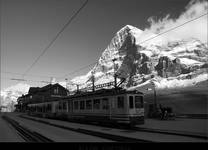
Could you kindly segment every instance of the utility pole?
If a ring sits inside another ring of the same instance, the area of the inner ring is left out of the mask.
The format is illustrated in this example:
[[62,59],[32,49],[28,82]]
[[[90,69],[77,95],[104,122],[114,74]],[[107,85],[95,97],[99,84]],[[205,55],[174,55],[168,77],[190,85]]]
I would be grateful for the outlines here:
[[[152,80],[151,82],[154,88],[154,106],[156,112],[157,106],[156,92],[155,84]],[[153,76],[150,77],[153,78],[154,78],[154,74]]]
[[115,61],[118,59],[115,58],[111,61],[113,61],[114,69],[114,84],[115,90],[117,87],[117,77],[115,69]]
[[65,78],[66,83],[66,87],[65,87],[67,90],[67,86],[68,80],[69,79]]
[[76,87],[77,85],[77,94],[79,91],[79,85],[77,83]]
[[93,73],[92,77],[92,81],[93,89],[93,93],[95,90],[95,78]]

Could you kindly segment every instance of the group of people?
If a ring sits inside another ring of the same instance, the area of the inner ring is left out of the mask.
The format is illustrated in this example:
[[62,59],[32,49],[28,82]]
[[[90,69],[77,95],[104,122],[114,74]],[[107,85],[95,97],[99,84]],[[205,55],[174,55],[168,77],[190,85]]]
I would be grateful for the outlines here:
[[161,118],[159,119],[164,120],[165,120],[169,118],[169,117],[173,117],[174,115],[171,107],[163,107],[160,103],[159,107],[161,112]]

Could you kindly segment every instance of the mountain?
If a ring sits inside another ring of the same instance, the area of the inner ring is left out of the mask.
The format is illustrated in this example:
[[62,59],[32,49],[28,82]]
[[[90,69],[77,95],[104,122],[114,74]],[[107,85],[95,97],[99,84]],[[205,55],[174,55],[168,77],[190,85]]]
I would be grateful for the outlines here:
[[[127,25],[118,31],[112,39],[110,43],[104,51],[98,61],[94,68],[85,75],[76,77],[70,81],[74,84],[78,84],[82,87],[92,86],[90,80],[93,73],[95,77],[95,84],[99,84],[109,82],[114,80],[113,76],[115,72],[119,79],[125,78],[126,80],[122,87],[129,89],[135,89],[140,86],[151,81],[155,83],[157,89],[166,88],[171,88],[189,86],[208,79],[207,75],[208,67],[208,47],[199,40],[194,38],[185,39],[181,39],[176,41],[171,40],[169,41],[161,36],[147,31],[143,31],[137,28],[130,25]],[[173,85],[171,86],[163,86],[165,85]],[[172,84],[174,83],[181,83],[179,84]],[[116,60],[113,62],[112,60]]]
[[[200,86],[200,90],[205,90],[204,93],[207,93],[205,88],[207,83],[208,77],[208,47],[199,40],[194,38],[173,40],[169,41],[163,37],[147,31],[143,31],[130,25],[127,25],[117,32],[107,47],[103,52],[96,65],[85,75],[73,78],[67,85],[65,81],[59,83],[63,86],[68,88],[71,92],[77,89],[76,83],[80,85],[79,89],[93,86],[91,84],[92,74],[95,78],[95,85],[106,83],[114,81],[114,72],[118,77],[118,82],[125,78],[125,82],[121,85],[128,90],[134,90],[136,89],[141,91],[148,95],[152,98],[151,94],[152,92],[146,89],[153,89],[154,84],[158,94],[165,94],[161,91],[170,90],[166,93],[171,93],[175,90],[187,89],[186,90],[197,87],[198,84],[203,83],[204,86]],[[10,105],[16,102],[17,97],[27,93],[30,86],[26,84],[18,84],[1,91],[1,104],[6,105]],[[187,96],[182,93],[180,95],[183,98]],[[178,99],[180,94],[176,94]],[[204,97],[208,97],[208,95],[204,94]],[[198,96],[194,96],[195,100]],[[188,93],[194,93],[192,91]],[[166,97],[168,99],[167,94]]]

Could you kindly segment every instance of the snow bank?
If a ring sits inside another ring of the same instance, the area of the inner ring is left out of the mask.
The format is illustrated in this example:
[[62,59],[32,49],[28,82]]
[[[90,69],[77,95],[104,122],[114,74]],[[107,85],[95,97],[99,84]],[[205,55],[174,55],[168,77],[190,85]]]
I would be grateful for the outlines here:
[[198,75],[197,77],[190,79],[185,79],[181,80],[179,79],[175,79],[171,80],[163,79],[158,82],[159,81],[155,82],[154,82],[156,86],[157,89],[163,89],[168,88],[168,89],[180,87],[185,87],[192,86],[199,82],[208,80],[208,74],[206,73],[204,74]]
[[204,64],[200,62],[192,59],[186,58],[179,58],[181,63],[187,65],[192,65],[196,64],[194,65],[199,64],[197,65],[201,65]]

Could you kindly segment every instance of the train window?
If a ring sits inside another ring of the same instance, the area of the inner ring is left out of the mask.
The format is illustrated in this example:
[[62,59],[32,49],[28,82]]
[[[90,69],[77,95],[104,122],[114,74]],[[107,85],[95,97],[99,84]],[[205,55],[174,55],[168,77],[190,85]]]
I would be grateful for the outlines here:
[[80,108],[81,110],[85,109],[85,101],[80,101]]
[[63,102],[63,110],[66,110],[67,108],[67,103],[65,102]]
[[58,106],[59,107],[57,102],[55,105],[55,109],[58,110]]
[[46,108],[44,104],[42,107],[42,112],[45,112]]
[[143,97],[141,96],[135,96],[135,108],[143,108]]
[[124,108],[124,97],[123,96],[119,96],[118,98],[117,96],[117,107],[120,108]]
[[92,100],[87,100],[86,103],[86,109],[92,109]]
[[133,97],[134,96],[129,96],[129,108],[134,108]]
[[78,109],[79,104],[78,101],[75,101],[74,104],[74,109]]
[[97,99],[93,100],[93,108],[96,109],[100,109],[100,99]]
[[48,111],[50,112],[52,109],[52,105],[50,104],[48,104]]
[[108,110],[109,108],[109,102],[108,98],[103,98],[102,101],[102,109]]

